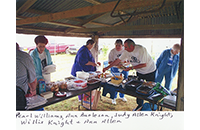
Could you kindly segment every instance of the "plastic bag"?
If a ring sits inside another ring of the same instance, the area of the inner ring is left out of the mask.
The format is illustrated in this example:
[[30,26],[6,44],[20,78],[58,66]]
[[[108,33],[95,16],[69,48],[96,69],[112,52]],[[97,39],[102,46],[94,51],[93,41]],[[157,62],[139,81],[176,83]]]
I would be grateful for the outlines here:
[[[101,91],[93,90],[91,93],[92,94],[91,98],[92,96],[91,102],[91,106],[94,111],[96,108],[97,108],[101,93]],[[83,105],[88,108],[91,109],[90,106],[90,97],[88,96],[90,93],[87,93],[87,95],[85,94],[84,93]]]

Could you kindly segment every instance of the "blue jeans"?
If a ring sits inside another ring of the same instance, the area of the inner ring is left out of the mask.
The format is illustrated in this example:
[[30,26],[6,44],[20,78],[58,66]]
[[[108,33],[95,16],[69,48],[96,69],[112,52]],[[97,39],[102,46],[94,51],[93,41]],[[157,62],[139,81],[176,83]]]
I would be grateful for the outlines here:
[[[119,93],[120,98],[124,98],[124,94],[119,92]],[[115,92],[115,97],[113,98],[117,98],[117,94],[118,92]]]
[[164,76],[165,78],[165,88],[170,91],[171,89],[172,84],[173,80],[173,77],[171,76],[172,74],[171,73],[172,69],[168,66],[164,69],[166,70],[164,70],[160,73],[158,73],[158,70],[156,71],[155,76],[155,82],[163,83],[162,82]]
[[[111,72],[116,73],[120,73],[118,69],[119,68],[113,67],[111,68]],[[128,76],[128,71],[124,71],[120,72],[124,75],[124,78],[125,80]],[[120,98],[123,98],[124,96],[124,94],[119,92],[119,94]],[[115,98],[117,98],[117,94],[118,92],[115,92]]]

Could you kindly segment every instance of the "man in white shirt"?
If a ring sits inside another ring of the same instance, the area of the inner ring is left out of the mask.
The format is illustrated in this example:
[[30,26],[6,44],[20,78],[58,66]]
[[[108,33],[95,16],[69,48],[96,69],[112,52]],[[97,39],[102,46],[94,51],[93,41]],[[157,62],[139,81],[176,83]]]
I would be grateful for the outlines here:
[[[115,43],[115,48],[112,49],[109,54],[108,63],[110,64],[118,58],[120,57],[124,50],[123,45],[123,43],[121,39],[117,39]],[[118,68],[115,66],[111,68],[111,72],[116,73],[120,73]],[[125,98],[123,93],[119,93],[120,99],[125,102],[128,100]],[[124,79],[126,79],[128,76],[128,71],[124,71],[120,72],[124,75]],[[112,99],[112,104],[116,104],[117,93],[119,92],[115,92],[115,96],[113,100]]]
[[[110,68],[114,66],[119,64],[122,61],[126,60],[132,64],[132,67],[128,67],[123,71],[128,71],[134,69],[137,71],[137,75],[139,79],[143,79],[147,81],[153,81],[155,80],[155,76],[156,66],[153,60],[144,47],[140,45],[136,45],[134,41],[130,39],[128,39],[124,42],[124,46],[125,50],[119,58],[118,58],[108,66],[103,69],[103,73],[104,72]],[[138,105],[136,109],[137,109],[143,105],[143,100],[137,98],[137,103]]]

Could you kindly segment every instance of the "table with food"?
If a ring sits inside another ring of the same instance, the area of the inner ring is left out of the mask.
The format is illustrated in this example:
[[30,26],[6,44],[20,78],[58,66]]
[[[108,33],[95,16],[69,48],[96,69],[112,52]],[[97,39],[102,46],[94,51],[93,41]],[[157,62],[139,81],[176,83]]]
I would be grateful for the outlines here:
[[[169,91],[159,83],[152,82],[150,81],[138,80],[138,78],[139,77],[130,75],[129,74],[128,79],[123,79],[123,78],[122,74],[120,78],[120,76],[111,77],[111,79],[104,83],[104,87],[103,94],[101,95],[105,96],[109,92],[111,96],[110,97],[112,100],[114,97],[114,92],[116,91],[135,97],[148,101],[151,105],[151,110],[162,110],[162,107],[165,107],[170,109],[175,110],[176,104],[176,94],[175,92],[171,92]],[[155,106],[156,104],[156,108]]]
[[[103,73],[99,71],[93,72],[85,72],[79,71],[81,72],[77,72],[77,77],[67,77],[60,81],[55,82],[51,82],[47,84],[44,82],[40,83],[37,88],[37,95],[32,97],[27,96],[27,110],[35,110],[55,103],[83,94],[81,102],[79,106],[78,105],[79,111],[81,106],[87,109],[96,109],[99,98],[100,97],[96,97],[97,92],[98,92],[103,88],[102,92],[102,96],[106,96],[107,93],[110,93],[110,98],[113,98],[112,94],[116,91],[148,101],[153,104],[155,104],[166,107],[171,106],[173,110],[175,107],[174,99],[170,98],[175,96],[173,95],[162,86],[159,83],[142,81],[143,80],[138,80],[136,76],[129,75],[127,79],[123,79],[123,75],[119,73],[111,73],[109,72]],[[153,108],[152,106],[152,110],[156,110]]]
[[149,81],[139,80],[137,76],[129,75],[127,79],[123,79],[123,75],[120,73],[112,73],[112,77],[111,78],[106,80],[106,82],[103,82],[103,79],[101,83],[103,87],[103,91],[102,95],[104,96],[108,93],[110,94],[110,98],[113,99],[114,99],[114,94],[116,91],[135,97],[148,101],[151,106],[151,110],[162,110],[162,107],[165,107],[170,109],[175,110],[176,106],[176,93],[168,91],[168,90],[159,83],[157,83]]
[[[84,93],[85,97],[88,96],[91,98],[93,90],[100,89],[100,86],[101,80],[100,76],[102,76],[102,73],[98,72],[77,72],[77,77],[67,77],[62,80],[55,82],[45,83],[44,81],[39,83],[37,87],[37,95],[32,97],[33,96],[26,95],[27,103],[27,110],[36,110],[43,107],[62,101],[79,95]],[[91,101],[89,104],[89,108],[84,106],[84,102],[81,102],[81,106],[80,104],[79,107],[82,106],[88,109],[91,109]],[[111,75],[107,74],[103,74],[103,76],[108,78]]]

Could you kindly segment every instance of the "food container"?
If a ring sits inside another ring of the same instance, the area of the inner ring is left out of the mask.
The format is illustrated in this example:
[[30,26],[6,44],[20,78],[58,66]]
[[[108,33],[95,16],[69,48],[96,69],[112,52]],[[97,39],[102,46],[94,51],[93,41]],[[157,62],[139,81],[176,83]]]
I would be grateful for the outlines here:
[[130,89],[128,90],[136,91],[137,87],[141,86],[143,82],[137,80],[131,79],[133,80],[128,80],[130,81],[126,82],[124,86],[125,86],[125,89]]
[[76,77],[80,78],[81,79],[88,79],[90,74],[86,72],[81,71],[77,71],[76,73]]
[[49,65],[45,67],[44,68],[42,71],[42,75],[46,83],[50,83],[51,81],[51,77],[50,73],[52,73],[56,71],[56,65],[52,64],[53,65]]
[[131,79],[138,80],[138,77],[137,76],[129,75],[128,76],[128,80],[133,80]]
[[[115,84],[113,85],[118,85],[123,81],[123,77],[121,76],[117,76],[113,77],[111,77],[111,79],[110,83]],[[116,81],[115,77],[118,79]]]
[[63,90],[67,88],[67,82],[65,81],[61,81],[59,84],[59,88]]
[[137,93],[143,95],[151,95],[154,91],[152,87],[144,85],[140,85],[142,86],[139,86],[136,90]]
[[44,92],[40,94],[40,95],[46,99],[52,98],[53,96],[53,92],[49,91],[48,92]]
[[96,72],[89,72],[89,78],[94,78],[98,75],[97,74]]
[[93,79],[88,79],[87,84],[95,84],[100,82],[102,81],[96,78],[91,78]]
[[51,88],[51,91],[54,92],[58,92],[59,90],[59,83],[57,81],[55,84],[54,82]]
[[87,81],[82,79],[74,79],[76,80],[71,80],[67,82],[67,89],[70,90],[78,90],[83,89],[87,87]]
[[57,81],[57,82],[49,84],[47,85],[51,86],[50,90],[53,92],[58,92],[59,90],[63,90],[67,89],[67,82],[65,81]]
[[74,79],[74,87],[79,88],[80,87],[81,88],[85,88],[87,85],[87,81],[85,80],[80,79],[76,79],[75,81]]
[[73,80],[77,78],[75,77],[71,77],[73,76],[69,77],[67,77],[66,76],[65,81]]
[[46,83],[50,83],[51,81],[51,77],[50,73],[42,73],[42,75]]
[[147,81],[142,84],[148,86],[152,87],[156,86],[156,83],[151,81]]
[[75,86],[74,88],[74,84],[73,80],[69,80],[67,83],[67,89],[70,90],[76,90]]

